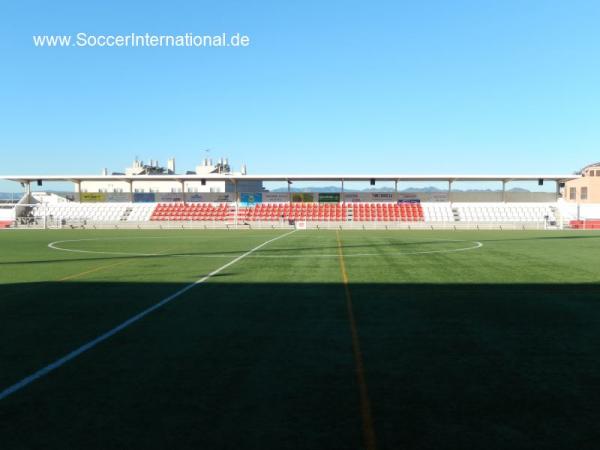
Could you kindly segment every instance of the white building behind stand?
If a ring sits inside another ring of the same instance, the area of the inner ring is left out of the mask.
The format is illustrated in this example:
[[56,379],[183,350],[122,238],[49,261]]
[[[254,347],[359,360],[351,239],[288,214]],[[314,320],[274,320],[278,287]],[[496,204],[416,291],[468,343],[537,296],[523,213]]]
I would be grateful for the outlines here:
[[[142,161],[134,160],[132,167],[126,168],[125,173],[112,173],[111,175],[139,176],[152,175],[152,180],[144,181],[137,179],[132,187],[128,181],[122,181],[111,179],[106,168],[102,174],[107,177],[106,182],[98,179],[90,180],[81,180],[79,187],[80,193],[128,193],[131,189],[133,193],[217,193],[236,192],[236,186],[229,180],[196,179],[176,180],[175,158],[170,158],[166,168],[159,165],[158,161],[152,160],[147,165]],[[196,166],[195,171],[187,171],[184,175],[223,175],[242,176],[246,174],[246,168],[244,164],[239,172],[233,172],[228,160],[221,158],[214,164],[212,159],[206,157],[200,165]],[[237,185],[237,192],[260,192],[264,191],[262,180],[238,180]],[[165,180],[156,179],[156,175],[165,175]]]

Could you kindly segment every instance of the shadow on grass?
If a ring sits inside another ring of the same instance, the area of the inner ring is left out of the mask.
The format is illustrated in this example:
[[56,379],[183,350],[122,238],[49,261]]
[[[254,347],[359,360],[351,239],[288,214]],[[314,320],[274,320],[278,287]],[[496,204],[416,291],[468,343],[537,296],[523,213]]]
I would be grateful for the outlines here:
[[[362,448],[362,424],[344,288],[341,284],[289,283],[255,284],[228,283],[226,277],[193,289],[45,377],[0,402],[0,448],[243,448],[270,449],[303,448]],[[595,448],[600,439],[600,285],[596,284],[351,284],[350,286],[379,448],[499,448]],[[1,292],[17,294],[0,300],[0,390],[5,388],[185,286],[177,283],[67,283],[4,284]]]

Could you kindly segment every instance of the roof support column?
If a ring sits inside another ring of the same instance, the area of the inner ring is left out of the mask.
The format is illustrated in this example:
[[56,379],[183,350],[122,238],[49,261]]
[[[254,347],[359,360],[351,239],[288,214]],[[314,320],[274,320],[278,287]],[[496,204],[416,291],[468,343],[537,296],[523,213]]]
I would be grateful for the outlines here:
[[238,224],[238,209],[239,205],[238,198],[238,191],[237,180],[233,179],[232,181],[234,185],[234,195],[235,201],[234,222],[234,226],[237,230]]
[[132,204],[134,200],[133,191],[133,180],[129,179],[127,181],[129,185],[129,200]]
[[77,196],[77,200],[80,204],[81,200],[81,180],[77,180],[74,182],[76,189]]
[[341,202],[343,205],[344,201],[344,180],[342,177],[341,182]]
[[181,179],[180,182],[181,185],[182,199],[183,204],[185,204],[185,180]]
[[506,188],[507,180],[502,180],[502,202],[505,203],[506,203]]
[[451,196],[453,180],[449,179],[448,182],[448,201],[451,202]]
[[291,190],[291,182],[288,178],[287,180],[288,196],[289,202],[291,206],[292,201]]

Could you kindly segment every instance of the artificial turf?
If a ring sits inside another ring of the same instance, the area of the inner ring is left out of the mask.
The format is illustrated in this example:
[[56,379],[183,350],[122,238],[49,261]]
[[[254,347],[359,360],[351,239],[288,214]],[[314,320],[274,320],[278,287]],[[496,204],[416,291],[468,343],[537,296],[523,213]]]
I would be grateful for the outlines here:
[[[600,232],[298,231],[256,251],[75,359],[0,401],[0,449],[234,448],[239,449],[358,449],[374,445],[379,449],[536,448],[597,448],[600,438]],[[267,240],[283,235],[286,231],[84,230],[26,231],[7,230],[0,237],[0,391]],[[364,413],[348,311],[349,293],[360,347],[375,443],[364,444]],[[344,289],[342,264],[348,279],[348,290]]]

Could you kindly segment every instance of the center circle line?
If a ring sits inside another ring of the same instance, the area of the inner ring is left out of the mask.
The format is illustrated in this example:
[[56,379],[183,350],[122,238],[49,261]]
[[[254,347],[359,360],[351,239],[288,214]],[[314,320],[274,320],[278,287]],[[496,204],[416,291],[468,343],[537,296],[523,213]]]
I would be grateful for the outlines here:
[[[153,257],[157,256],[218,258],[231,257],[235,253],[227,254],[170,254],[154,253],[122,252],[102,251],[79,249],[72,249],[59,246],[58,244],[73,242],[96,241],[122,240],[141,239],[164,239],[173,237],[151,236],[137,237],[94,238],[63,240],[55,241],[48,244],[48,248],[55,250],[62,251],[79,253],[130,256],[134,257],[136,256]],[[471,246],[452,249],[428,250],[423,251],[380,253],[348,253],[343,256],[347,258],[375,256],[398,256],[428,254],[451,253],[473,250],[483,247],[483,243],[479,241],[444,239],[432,239],[441,242],[462,242],[476,244]],[[314,255],[300,254],[291,254],[269,255],[254,254],[248,256],[249,258],[270,259],[282,258],[286,259],[309,258],[336,258],[340,255],[334,254],[318,254]],[[421,242],[413,242],[417,245]]]

